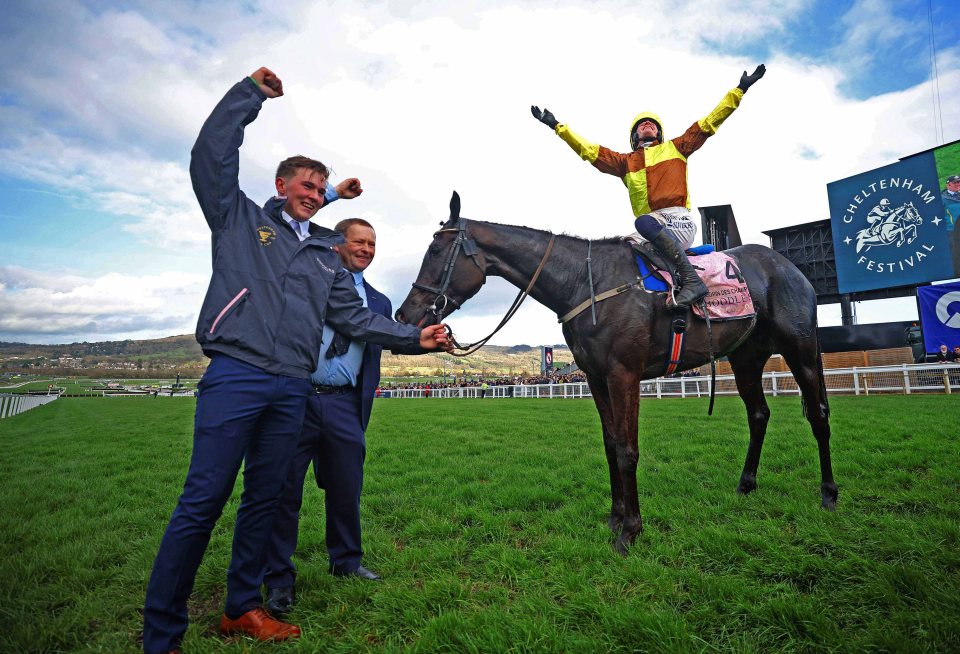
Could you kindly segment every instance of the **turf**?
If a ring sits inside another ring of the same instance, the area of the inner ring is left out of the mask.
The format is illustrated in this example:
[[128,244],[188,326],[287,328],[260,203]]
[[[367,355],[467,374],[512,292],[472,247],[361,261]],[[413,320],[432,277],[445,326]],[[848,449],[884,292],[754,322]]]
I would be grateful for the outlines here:
[[[383,584],[335,579],[326,573],[322,494],[313,487],[306,491],[299,552],[299,603],[290,618],[305,630],[300,642],[272,645],[216,636],[238,492],[217,526],[196,582],[186,652],[633,652],[803,652],[960,651],[960,447],[953,424],[960,398],[941,396],[831,397],[835,475],[841,491],[836,513],[820,510],[817,452],[796,398],[771,398],[772,417],[755,493],[743,498],[735,494],[747,433],[743,407],[735,398],[719,398],[714,417],[706,417],[706,400],[661,400],[642,403],[639,488],[646,530],[625,559],[614,553],[605,523],[610,498],[597,416],[589,400],[377,400],[369,431],[363,507],[365,563],[385,576]],[[137,652],[144,588],[160,538],[181,487],[189,458],[194,399],[63,399],[0,422],[0,488],[6,505],[0,515],[0,652]]]

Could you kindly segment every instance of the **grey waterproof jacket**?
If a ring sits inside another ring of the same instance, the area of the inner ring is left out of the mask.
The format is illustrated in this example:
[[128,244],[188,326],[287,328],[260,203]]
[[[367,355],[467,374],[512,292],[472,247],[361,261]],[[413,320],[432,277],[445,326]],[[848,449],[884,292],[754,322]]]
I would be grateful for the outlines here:
[[339,255],[330,248],[345,241],[339,233],[311,224],[309,237],[301,242],[281,215],[286,198],[274,198],[260,208],[238,188],[239,152],[245,126],[255,119],[266,97],[252,79],[244,79],[229,90],[203,125],[192,152],[190,170],[193,187],[212,234],[213,273],[198,321],[196,337],[207,357],[219,353],[235,357],[271,373],[307,379],[316,367],[325,318],[339,332],[353,339],[396,348],[417,348],[420,329],[395,322],[366,309],[353,287],[353,277],[343,269]]

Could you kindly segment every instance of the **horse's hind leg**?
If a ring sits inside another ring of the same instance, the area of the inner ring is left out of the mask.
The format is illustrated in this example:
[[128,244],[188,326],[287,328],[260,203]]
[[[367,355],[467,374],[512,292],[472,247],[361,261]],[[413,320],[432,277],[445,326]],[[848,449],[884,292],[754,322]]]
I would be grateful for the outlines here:
[[818,446],[821,475],[821,486],[822,506],[826,509],[834,511],[838,496],[838,488],[833,478],[830,445],[829,409],[822,365],[822,359],[816,335],[808,337],[780,349],[801,391],[805,416],[810,424]]
[[615,536],[619,535],[623,523],[624,509],[623,489],[618,462],[616,442],[612,432],[613,424],[613,418],[610,405],[609,392],[604,381],[588,376],[587,380],[600,417],[603,435],[603,444],[608,466],[611,491],[611,509],[608,521],[608,526]]
[[734,373],[738,392],[746,407],[750,434],[749,443],[743,468],[737,488],[737,494],[747,495],[757,488],[756,478],[762,449],[770,413],[763,391],[762,376],[764,365],[772,353],[769,349],[749,341],[734,352],[730,353],[728,358]]

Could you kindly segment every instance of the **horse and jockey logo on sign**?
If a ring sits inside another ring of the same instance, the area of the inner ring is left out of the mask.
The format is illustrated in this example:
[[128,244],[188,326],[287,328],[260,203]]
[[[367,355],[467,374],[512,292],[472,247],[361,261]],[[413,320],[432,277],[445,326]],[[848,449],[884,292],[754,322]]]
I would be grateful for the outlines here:
[[867,219],[870,225],[856,233],[856,252],[867,251],[876,246],[885,246],[893,244],[897,247],[911,244],[917,239],[917,226],[923,224],[923,219],[912,202],[908,202],[895,209],[891,210],[889,200],[885,198],[869,212]]
[[949,231],[950,223],[945,218],[936,163],[931,153],[922,153],[893,164],[828,184],[828,191],[839,292],[844,293],[892,287],[909,286],[953,277],[953,261]]

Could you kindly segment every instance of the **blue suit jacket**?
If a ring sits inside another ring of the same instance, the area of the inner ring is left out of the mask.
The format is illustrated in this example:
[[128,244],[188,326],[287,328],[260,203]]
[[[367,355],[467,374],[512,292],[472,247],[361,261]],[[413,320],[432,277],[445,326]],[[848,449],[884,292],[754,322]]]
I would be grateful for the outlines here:
[[[368,423],[376,390],[380,380],[380,365],[382,346],[367,342],[363,353],[361,366],[358,376],[357,384],[359,391],[361,422],[362,429],[365,431]],[[388,297],[378,291],[364,279],[364,285],[367,297],[368,308],[372,311],[392,319],[392,305]],[[417,346],[412,348],[394,349],[391,351],[398,354],[420,354],[425,351]]]

